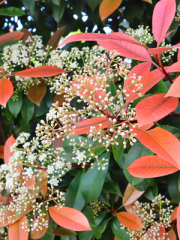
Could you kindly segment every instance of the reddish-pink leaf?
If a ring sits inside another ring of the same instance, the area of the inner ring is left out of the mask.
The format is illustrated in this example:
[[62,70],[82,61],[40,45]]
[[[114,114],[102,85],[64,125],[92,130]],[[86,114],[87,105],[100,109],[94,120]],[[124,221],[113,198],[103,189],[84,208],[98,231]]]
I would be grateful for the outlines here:
[[10,151],[10,147],[15,143],[15,139],[12,134],[6,141],[5,143],[4,152],[4,161],[7,165],[9,162],[10,157],[13,155],[13,152]]
[[117,212],[117,217],[120,222],[126,227],[130,229],[136,230],[137,229],[143,228],[143,226],[140,219],[135,215],[128,212],[119,212],[118,214]]
[[8,79],[4,78],[1,78],[0,81],[0,105],[1,105],[5,108],[8,101],[12,95],[13,93],[13,86],[12,82]]
[[64,72],[68,72],[69,71],[53,66],[39,66],[37,67],[32,68],[24,70],[23,70],[14,74],[15,76],[26,77],[33,77],[31,78],[35,77],[37,78],[40,77],[49,77],[53,76],[58,75]]
[[169,50],[175,48],[179,49],[180,47],[180,43],[177,44],[173,46],[167,47],[152,48],[149,48],[148,51],[149,54],[160,54]]
[[[40,229],[38,228],[32,231],[31,232],[31,239],[39,239],[43,237],[47,230],[47,227],[46,227],[42,225],[42,228]],[[49,222],[49,216],[48,212],[47,212],[45,217],[42,219],[45,219],[45,221]]]
[[25,184],[25,186],[29,188],[30,187],[36,184],[36,180],[35,182],[34,178],[30,178],[30,180],[29,178]]
[[25,216],[22,218],[18,221],[17,221],[13,224],[9,225],[9,240],[28,240],[28,238],[29,232],[24,228],[24,224],[27,220]]
[[69,134],[71,135],[75,135],[84,134],[86,133],[87,135],[90,131],[91,127],[95,128],[97,130],[107,128],[109,125],[106,118],[104,117],[94,117],[96,118],[92,118],[84,121],[76,125],[75,129]]
[[179,102],[178,98],[171,97],[165,98],[166,93],[160,93],[148,97],[140,101],[136,106],[136,113],[138,122],[138,126],[140,127],[147,124],[157,121],[164,117],[173,111],[177,108]]
[[180,50],[178,50],[177,59],[177,61],[180,61]]
[[145,192],[143,191],[139,191],[134,188],[134,187],[129,184],[128,184],[124,193],[123,200],[123,201],[122,205],[125,206],[126,206],[133,203],[135,201]]
[[30,84],[29,88],[28,89],[28,96],[29,100],[30,100],[37,105],[40,106],[41,101],[45,95],[46,91],[46,87],[47,89],[45,81],[42,79],[40,79],[40,83],[39,84],[33,83],[35,84]]
[[62,102],[66,102],[65,101],[64,95],[66,94],[63,93],[59,95],[56,95],[54,99],[54,103],[56,103],[58,100],[58,106],[62,105],[64,103]]
[[156,5],[154,9],[152,20],[152,28],[155,39],[156,40],[158,45],[160,44],[163,38],[170,26],[175,16],[176,8],[176,4],[175,0],[160,0]]
[[129,173],[134,176],[140,178],[151,178],[163,176],[171,174],[180,170],[177,168],[176,167],[165,160],[158,156],[151,155],[149,156],[144,156],[134,161],[128,168]]
[[128,98],[129,100],[133,94],[134,97],[134,93],[133,90],[135,90],[138,88],[134,85],[136,84],[132,84],[132,80],[134,80],[133,76],[136,76],[136,78],[139,76],[143,77],[148,73],[149,73],[151,67],[151,63],[147,62],[143,62],[145,63],[141,63],[132,68],[132,69],[129,73],[126,80],[125,79],[123,89],[127,91],[126,92],[125,94],[128,102]]
[[120,239],[115,236],[114,239],[115,240],[122,240]]
[[176,240],[177,239],[176,236],[175,231],[174,233],[173,229],[172,229],[168,231],[165,239],[168,240]]
[[155,123],[149,123],[151,124],[144,125],[140,127],[142,130],[147,130],[151,128],[154,124]]
[[77,210],[72,208],[66,207],[59,208],[57,207],[50,207],[49,210],[50,215],[55,222],[61,226],[68,229],[76,231],[83,231],[92,230],[89,225],[87,218],[84,215],[84,214]]
[[52,35],[47,44],[47,46],[51,46],[52,47],[51,50],[56,49],[56,47],[57,47],[60,40],[63,35],[65,27],[62,27],[60,28],[54,32],[53,37]]
[[159,127],[157,127],[151,130],[145,131],[139,128],[137,128],[133,129],[133,133],[137,134],[136,135],[136,138],[145,146],[158,155],[162,158],[178,168],[180,168],[180,164],[178,159],[177,156],[180,156],[180,141],[171,133]]
[[4,43],[5,42],[14,40],[18,40],[22,39],[22,38],[24,34],[24,33],[16,31],[8,33],[7,33],[0,36],[0,44]]
[[114,12],[120,5],[122,1],[123,0],[103,0],[101,3],[99,10],[99,13],[102,21]]
[[4,196],[0,195],[0,205],[8,205],[11,200],[12,202],[13,198],[8,196]]
[[53,150],[56,151],[56,148],[62,147],[63,143],[62,138],[55,138],[55,140],[53,142]]
[[[142,95],[143,95],[156,84],[163,78],[165,77],[164,73],[163,73],[158,69],[156,69],[152,71],[145,75],[140,82],[143,86],[142,87],[140,91],[139,89],[139,93]],[[133,94],[132,92],[129,98],[128,97],[128,102],[130,102],[134,100],[139,97],[135,91]],[[137,87],[136,87],[133,90],[137,91]]]
[[171,214],[171,222],[172,222],[177,219],[177,214],[178,208],[177,206]]
[[179,72],[180,70],[180,61],[177,62],[173,64],[169,67],[166,68],[166,69],[168,73],[175,72]]
[[179,239],[180,239],[180,203],[177,211],[177,230]]
[[174,97],[178,97],[179,99],[180,95],[180,76],[178,76],[174,81],[172,85],[170,87],[166,95],[166,97],[173,96]]
[[156,224],[152,226],[151,226],[146,233],[146,234],[143,235],[143,239],[153,240],[164,239],[165,231],[165,229],[164,224],[158,225],[160,224]]

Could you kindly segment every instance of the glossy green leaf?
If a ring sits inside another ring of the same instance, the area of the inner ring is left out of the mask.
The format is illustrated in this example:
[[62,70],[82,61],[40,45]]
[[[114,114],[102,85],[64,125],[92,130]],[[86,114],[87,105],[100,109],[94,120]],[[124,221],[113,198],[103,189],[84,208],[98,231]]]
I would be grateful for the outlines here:
[[155,184],[153,186],[149,186],[146,190],[144,194],[145,197],[151,201],[158,195],[158,187],[156,181]]
[[91,240],[93,236],[93,232],[91,231],[83,231],[78,233],[79,240]]
[[66,4],[65,0],[61,0],[60,2],[60,6],[55,6],[53,12],[53,16],[56,22],[59,23],[63,15],[65,8]]
[[76,236],[61,236],[60,240],[77,240]]
[[168,89],[166,85],[163,80],[160,80],[157,84],[150,89],[147,93],[148,95],[150,93],[151,94],[166,93],[167,93]]
[[31,11],[33,11],[35,6],[35,0],[22,0],[23,4],[25,7],[26,8]]
[[112,144],[112,149],[113,155],[117,163],[120,165],[120,161],[124,151],[123,143],[124,139],[120,136],[119,135],[117,139],[115,139],[117,143],[118,141],[119,145],[114,144],[113,146]]
[[65,197],[65,206],[77,209],[77,210],[81,211],[84,206],[85,202],[85,201],[80,191],[81,187],[82,180],[85,174],[85,171],[80,171],[75,177],[70,184],[67,190]]
[[35,103],[33,103],[29,100],[27,96],[26,95],[23,101],[23,104],[21,109],[21,113],[22,117],[27,124],[32,118],[34,114],[35,109],[34,104]]
[[19,124],[23,131],[28,132],[30,132],[30,124],[25,122],[23,118],[22,117],[18,117]]
[[60,6],[60,4],[61,0],[52,0],[53,3],[59,6]]
[[98,226],[93,229],[93,232],[96,238],[96,239],[100,239],[102,236],[102,234],[105,230],[110,219],[104,219]]
[[55,94],[50,92],[49,88],[47,88],[46,95],[45,94],[46,104],[48,108],[51,108],[53,103],[54,103],[54,100]]
[[178,178],[179,172],[177,172],[168,176],[168,183],[167,181],[168,187],[168,191],[171,198],[174,202],[179,203],[180,201],[180,192],[178,188]]
[[[81,192],[86,202],[91,202],[98,198],[101,192],[103,186],[104,180],[106,176],[108,169],[108,168],[107,164],[105,170],[99,169],[98,171],[99,165],[96,164],[93,168],[89,168],[85,175],[84,175],[81,186]],[[108,159],[110,158],[110,154],[109,153],[105,153],[101,155],[98,160],[101,161],[101,159],[103,164],[104,162],[103,158]]]
[[87,3],[92,10],[93,12],[97,6],[99,2],[99,0],[87,0]]
[[120,190],[119,185],[115,179],[114,179],[110,181],[106,181],[104,184],[103,189],[105,189],[107,192],[112,193],[118,195],[122,197],[122,194]]
[[7,8],[0,8],[0,15],[9,16],[21,16],[26,15],[26,13],[20,9],[15,7],[9,7]]
[[114,217],[113,218],[111,222],[111,228],[114,234],[118,239],[123,240],[130,240],[130,236],[129,235],[126,231],[126,229],[121,229],[121,225],[118,219]]
[[37,240],[54,240],[55,235],[48,232],[46,232],[44,236]]
[[124,173],[128,181],[132,186],[139,183],[143,181],[143,178],[137,178],[131,175],[127,169],[135,160],[143,156],[152,155],[153,155],[152,151],[151,151],[140,143],[141,142],[137,142],[131,147],[126,157],[124,167]]
[[110,204],[107,196],[108,194],[108,192],[107,191],[103,189],[99,197],[98,198],[99,201],[108,206],[110,206]]
[[3,48],[6,46],[10,46],[17,43],[19,41],[15,40],[10,41],[6,42],[5,42],[1,44],[0,45],[0,51],[3,51]]
[[40,106],[35,105],[35,115],[34,113],[35,117],[39,117],[48,112],[49,109],[46,104],[45,99],[44,97],[40,104]]
[[8,104],[10,112],[14,115],[15,119],[16,118],[21,109],[22,105],[22,91],[19,91],[17,97],[18,95],[18,99],[14,101],[13,102],[12,97],[8,102]]

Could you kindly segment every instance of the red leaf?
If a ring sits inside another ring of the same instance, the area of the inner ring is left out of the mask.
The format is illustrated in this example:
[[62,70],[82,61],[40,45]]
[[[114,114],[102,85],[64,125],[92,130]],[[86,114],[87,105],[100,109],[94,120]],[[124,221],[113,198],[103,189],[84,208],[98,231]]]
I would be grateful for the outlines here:
[[178,76],[174,81],[172,85],[170,87],[165,97],[173,96],[174,97],[180,97],[180,76]]
[[167,67],[167,71],[168,73],[173,72],[179,72],[180,70],[180,61],[177,62],[173,64],[169,67]]
[[0,195],[0,205],[8,205],[11,200],[12,202],[13,198],[8,196],[4,196]]
[[89,225],[87,218],[79,211],[75,209],[67,207],[57,208],[59,207],[50,207],[49,210],[50,215],[55,222],[61,226],[68,229],[76,231],[83,231],[92,230]]
[[[40,230],[39,228],[32,231],[31,232],[31,239],[39,239],[43,237],[47,230],[47,228],[46,227],[42,225],[42,227]],[[49,222],[49,215],[47,211],[45,218],[44,219]]]
[[65,26],[60,28],[54,32],[53,37],[52,35],[48,42],[46,46],[51,46],[51,48],[52,46],[51,51],[57,47],[60,40],[63,35],[65,27]]
[[160,0],[156,5],[154,9],[152,20],[152,28],[155,39],[156,40],[158,45],[160,44],[163,38],[170,26],[175,16],[176,8],[176,4],[175,0]]
[[[145,75],[140,82],[141,84],[142,82],[143,86],[141,90],[138,92],[141,93],[141,95],[143,95],[157,83],[163,78],[166,76],[158,69],[156,69],[152,71]],[[139,97],[136,92],[134,94],[133,92],[129,98],[128,97],[128,102],[130,102],[134,100]],[[137,87],[136,87],[132,90],[137,90]],[[166,68],[165,68],[166,70],[168,69]]]
[[9,100],[13,93],[13,86],[12,82],[8,79],[5,78],[1,78],[0,81],[0,104],[5,108],[8,101]]
[[24,70],[21,71],[14,74],[15,76],[26,77],[49,77],[53,76],[58,75],[64,72],[68,72],[69,71],[53,66],[39,66],[37,67]]
[[30,187],[36,184],[36,180],[35,182],[34,178],[31,178],[27,180],[25,184],[25,186],[29,188]]
[[124,193],[123,200],[123,201],[122,205],[125,206],[126,206],[131,204],[139,198],[144,192],[145,191],[139,191],[134,188],[134,187],[129,184],[128,184]]
[[[24,28],[20,31],[24,33],[24,35],[22,39],[22,41],[26,41],[30,36],[31,39],[33,35],[31,35],[33,34],[26,29]],[[27,44],[27,43],[26,42],[26,44]]]
[[14,40],[18,40],[22,39],[22,38],[24,34],[24,33],[16,31],[8,33],[7,33],[0,36],[0,44],[4,43],[5,42]]
[[11,137],[8,138],[5,143],[4,152],[4,161],[7,165],[9,162],[9,158],[14,154],[10,151],[10,147],[15,143],[15,140],[12,134]]
[[133,162],[128,168],[129,173],[134,176],[140,178],[151,178],[163,176],[171,174],[180,170],[165,160],[158,156],[151,155],[149,156],[145,156],[138,159]]
[[178,208],[177,206],[171,214],[171,222],[172,222],[177,219],[177,214]]
[[76,125],[75,129],[69,134],[71,135],[75,135],[84,134],[86,133],[87,135],[90,131],[91,127],[95,128],[97,130],[107,128],[109,125],[105,117],[94,117],[96,118],[92,118],[84,121]]
[[40,106],[41,101],[45,95],[46,91],[46,84],[44,80],[40,79],[40,83],[39,84],[33,83],[35,84],[30,84],[29,88],[28,89],[28,96],[29,100],[30,100],[37,105]]
[[143,226],[139,218],[135,215],[128,212],[119,212],[118,214],[117,212],[117,217],[120,222],[126,227],[130,229],[136,230],[137,229],[143,228]]
[[180,43],[177,44],[173,46],[167,47],[152,48],[149,48],[148,51],[149,54],[160,54],[169,50],[175,48],[179,49],[180,47]]
[[164,224],[158,225],[160,224],[155,224],[155,225],[150,227],[146,233],[146,234],[143,235],[143,239],[153,240],[156,239],[156,240],[160,239],[164,239],[165,231],[165,229]]
[[147,124],[157,121],[164,117],[173,111],[177,108],[179,102],[178,98],[175,98],[171,97],[165,98],[166,93],[159,93],[161,94],[156,94],[148,97],[142,100],[137,104],[136,109],[136,113],[138,122],[138,126],[140,127]]
[[[37,180],[39,183],[41,178],[41,181],[45,179],[47,179],[48,175],[48,174],[46,171],[42,173],[39,173],[40,176],[37,178]],[[48,179],[44,184],[41,190],[41,193],[45,199],[45,197],[47,192],[47,183]]]
[[103,0],[101,3],[99,10],[99,13],[102,21],[114,12],[120,5],[122,1],[123,0]]
[[[114,50],[115,50],[120,53],[121,56],[127,57],[142,61],[147,61],[152,62],[151,58],[148,53],[146,49],[147,47],[141,44],[136,40],[130,36],[124,33],[120,33],[116,32],[118,33],[101,34],[97,33],[83,33],[75,34],[65,39],[66,40],[57,47],[61,47],[61,46],[70,42],[79,41],[97,41],[98,44],[102,47],[109,51]],[[136,46],[133,45],[135,44]]]
[[63,93],[59,95],[56,95],[54,99],[54,102],[55,104],[58,100],[58,106],[62,105],[64,101],[65,102],[66,101],[64,97],[65,94]]
[[120,239],[115,236],[114,239],[115,240],[122,240]]
[[172,229],[168,231],[165,239],[168,240],[176,240],[177,239],[176,236],[175,231],[174,233],[173,229]]
[[125,93],[127,101],[132,97],[130,96],[134,96],[134,93],[132,91],[137,89],[137,87],[133,84],[132,83],[134,73],[135,74],[137,79],[138,76],[144,77],[147,73],[149,73],[151,67],[151,63],[147,62],[143,62],[145,63],[141,63],[132,68],[132,69],[129,73],[126,80],[124,81],[124,85],[123,90],[126,90],[126,93]]
[[177,59],[177,61],[180,61],[180,50],[178,50]]
[[137,133],[136,138],[145,146],[158,155],[162,158],[170,163],[175,166],[179,168],[180,166],[179,160],[178,160],[177,156],[180,156],[180,141],[172,134],[166,130],[163,129],[159,127],[157,127],[151,130],[145,131],[139,128],[137,128],[133,129],[133,133]]
[[179,240],[180,238],[180,204],[179,204],[177,212],[177,229]]
[[28,240],[28,236],[29,234],[26,228],[26,231],[23,224],[23,222],[24,224],[27,220],[25,216],[22,218],[18,221],[17,221],[13,224],[9,225],[9,240]]
[[2,146],[0,146],[0,158],[4,159],[4,145]]

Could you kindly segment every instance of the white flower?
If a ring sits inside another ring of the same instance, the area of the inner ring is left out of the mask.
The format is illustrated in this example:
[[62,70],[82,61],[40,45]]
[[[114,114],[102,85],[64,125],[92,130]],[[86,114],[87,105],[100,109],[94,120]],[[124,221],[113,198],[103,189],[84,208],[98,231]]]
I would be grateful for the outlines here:
[[2,164],[0,167],[0,172],[8,170],[8,165],[6,164]]
[[44,154],[40,155],[39,160],[40,161],[42,162],[47,156],[47,154],[43,153]]
[[54,167],[51,165],[49,165],[47,169],[48,174],[53,174],[54,170]]
[[59,180],[56,178],[55,177],[51,178],[51,180],[49,182],[50,184],[54,186],[58,186]]
[[65,163],[61,161],[57,161],[55,164],[56,169],[61,169],[65,164]]
[[76,153],[77,157],[76,155],[77,160],[82,161],[86,158],[86,157],[83,152],[80,152],[79,149]]
[[33,171],[31,167],[28,168],[27,167],[25,173],[31,178],[33,174]]
[[29,162],[33,164],[35,159],[36,159],[36,156],[33,154],[31,154],[27,156]]

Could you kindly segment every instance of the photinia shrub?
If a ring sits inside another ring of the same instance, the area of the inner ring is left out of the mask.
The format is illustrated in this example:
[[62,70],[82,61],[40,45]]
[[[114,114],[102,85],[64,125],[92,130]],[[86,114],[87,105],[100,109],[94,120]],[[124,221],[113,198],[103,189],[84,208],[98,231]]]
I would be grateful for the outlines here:
[[[6,141],[5,146],[0,148],[2,156],[4,150],[4,163],[0,167],[0,203],[0,223],[2,237],[10,240],[31,239],[70,239],[111,239],[177,239],[177,233],[180,237],[180,216],[179,212],[180,192],[179,184],[180,154],[180,144],[179,115],[178,111],[180,94],[178,73],[180,69],[179,52],[176,64],[161,60],[163,53],[173,55],[175,49],[180,49],[180,43],[173,46],[164,46],[164,40],[169,34],[168,30],[175,16],[176,7],[175,0],[160,0],[155,6],[152,20],[153,36],[142,42],[130,36],[130,32],[105,34],[91,33],[79,33],[66,38],[59,46],[76,41],[96,41],[99,45],[92,48],[73,49],[69,52],[64,50],[53,50],[57,44],[57,33],[49,41],[49,46],[42,50],[42,42],[38,36],[30,36],[25,42],[21,41],[14,45],[5,47],[0,81],[0,103],[4,108],[8,103],[7,117],[9,111],[16,119],[21,112],[24,121],[28,123],[33,117],[35,103],[44,114],[48,109],[42,110],[42,103],[48,89],[56,95],[50,105],[46,97],[46,105],[51,106],[45,118],[38,121],[34,136],[24,132],[20,134],[16,139],[12,136]],[[21,39],[24,34],[15,33],[0,36],[0,42],[15,39]],[[136,63],[133,68],[125,61],[123,57],[134,59]],[[147,46],[154,38],[158,46],[152,49]],[[173,115],[177,119],[170,120]],[[17,51],[18,55],[10,54]],[[148,29],[141,28],[143,32]],[[101,15],[102,19],[107,15]],[[107,2],[103,1],[102,6]]]

